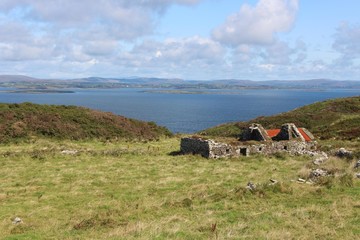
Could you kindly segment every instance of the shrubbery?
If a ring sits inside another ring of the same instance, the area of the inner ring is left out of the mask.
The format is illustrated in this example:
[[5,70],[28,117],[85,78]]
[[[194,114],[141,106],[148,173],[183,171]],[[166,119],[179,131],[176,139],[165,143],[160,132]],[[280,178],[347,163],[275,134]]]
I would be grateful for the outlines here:
[[133,139],[157,139],[162,136],[170,136],[171,134],[166,128],[157,126],[155,123],[149,123],[133,119],[130,119],[110,113],[97,111],[81,107],[71,106],[40,105],[29,103],[24,103],[20,104],[0,104],[0,142],[8,142],[21,139],[26,139],[35,136],[51,137],[61,139],[74,139],[74,140],[95,138],[102,139],[114,139],[118,138]]

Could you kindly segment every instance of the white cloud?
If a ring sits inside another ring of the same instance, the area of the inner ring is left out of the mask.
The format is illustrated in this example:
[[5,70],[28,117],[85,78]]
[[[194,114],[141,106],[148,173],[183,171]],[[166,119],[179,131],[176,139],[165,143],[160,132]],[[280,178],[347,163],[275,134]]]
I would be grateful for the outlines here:
[[55,0],[51,1],[31,0],[1,0],[0,5],[0,60],[11,61],[55,60],[60,61],[88,61],[95,58],[109,58],[121,52],[121,42],[133,42],[142,37],[152,34],[155,27],[156,17],[172,4],[179,4],[192,5],[201,0],[138,0],[134,1],[122,0],[79,0],[75,1],[69,0]]
[[299,40],[296,43],[294,47],[290,47],[288,43],[283,41],[277,40],[274,44],[266,46],[264,49],[265,49],[264,53],[262,55],[263,59],[265,62],[277,65],[292,65],[302,63],[306,58],[306,52],[307,50],[306,45],[303,41]]
[[141,68],[141,71],[145,71],[154,75],[160,75],[164,71],[171,74],[181,73],[184,75],[190,74],[195,77],[210,71],[218,71],[220,67],[224,64],[225,50],[220,44],[209,39],[194,36],[194,37],[179,39],[167,39],[163,42],[148,40],[137,45],[130,51],[120,53],[115,62],[118,65],[130,69]]
[[[335,36],[335,40],[333,44],[333,49],[337,51],[341,55],[340,60],[341,61],[347,64],[344,65],[352,64],[351,63],[352,61],[360,58],[360,25],[358,25],[352,26],[345,22],[344,22],[337,28]],[[336,63],[339,64],[339,61]]]
[[285,32],[290,30],[294,22],[298,8],[298,0],[260,0],[255,7],[246,4],[241,7],[240,11],[228,17],[224,24],[214,29],[212,35],[214,39],[224,44],[235,47],[244,44],[268,44],[273,43],[275,34],[281,32]]

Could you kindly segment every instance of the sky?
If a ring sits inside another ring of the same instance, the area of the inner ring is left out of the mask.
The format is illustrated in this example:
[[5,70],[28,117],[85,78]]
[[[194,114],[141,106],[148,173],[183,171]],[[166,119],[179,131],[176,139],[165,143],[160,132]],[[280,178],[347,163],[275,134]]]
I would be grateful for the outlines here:
[[316,79],[360,80],[360,0],[182,0],[0,0],[0,75],[26,75],[39,78],[49,78],[64,79],[95,76],[102,77],[145,77],[178,78],[190,80],[237,79],[260,80],[293,80]]

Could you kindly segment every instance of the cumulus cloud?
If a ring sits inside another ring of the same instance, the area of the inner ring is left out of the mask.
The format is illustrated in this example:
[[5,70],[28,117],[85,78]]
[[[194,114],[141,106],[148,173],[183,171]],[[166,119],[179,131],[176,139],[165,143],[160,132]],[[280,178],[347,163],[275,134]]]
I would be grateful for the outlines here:
[[306,52],[307,48],[305,43],[299,39],[296,43],[294,47],[290,47],[288,43],[283,41],[278,40],[273,44],[265,47],[265,51],[262,55],[264,62],[276,65],[289,65],[296,64],[300,63],[304,61],[306,57]]
[[354,60],[360,58],[360,25],[354,25],[354,26],[347,24],[349,23],[344,22],[337,28],[335,36],[335,40],[333,44],[333,49],[337,51],[341,55],[340,60],[346,64],[346,65],[350,63]]
[[196,67],[208,65],[216,65],[223,61],[225,50],[220,44],[209,39],[194,36],[192,37],[181,39],[167,39],[163,42],[153,41],[146,41],[134,47],[131,51],[120,57],[128,64],[132,64],[135,66],[158,66],[162,67],[167,66],[175,66],[179,68],[186,66],[192,66]]
[[294,22],[298,8],[298,0],[260,0],[257,5],[253,7],[247,4],[243,5],[240,9],[240,11],[230,16],[226,19],[225,23],[213,30],[212,35],[213,38],[218,41],[229,46],[235,47],[244,44],[268,44],[273,43],[275,34],[281,32],[285,32],[290,30]]
[[154,28],[155,15],[162,12],[172,4],[183,4],[187,5],[194,4],[201,0],[134,0],[130,1],[126,0],[104,0],[100,1],[96,0],[54,0],[50,1],[34,0],[2,0],[0,3],[0,13],[9,14],[16,11],[18,15],[22,15],[23,20],[29,20],[40,25],[53,26],[57,31],[68,30],[73,30],[77,28],[81,28],[90,29],[94,27],[100,27],[106,29],[120,39],[132,40],[145,35],[151,34]]
[[49,60],[54,59],[72,61],[89,61],[103,57],[109,58],[121,51],[120,42],[133,42],[142,37],[152,34],[157,21],[156,17],[173,4],[193,5],[201,0],[136,0],[132,1],[124,0],[76,0],[55,0],[51,1],[31,0],[1,0],[0,5],[0,59],[8,61],[33,60]]

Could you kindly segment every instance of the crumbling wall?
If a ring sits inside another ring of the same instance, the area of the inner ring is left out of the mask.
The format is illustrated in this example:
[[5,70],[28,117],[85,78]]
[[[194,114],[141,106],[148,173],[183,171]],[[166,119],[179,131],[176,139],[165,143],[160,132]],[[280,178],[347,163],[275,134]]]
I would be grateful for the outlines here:
[[268,135],[266,131],[262,126],[261,124],[252,124],[249,128],[245,129],[240,137],[240,140],[243,141],[249,141],[253,140],[258,141],[271,141],[271,139]]
[[181,140],[180,149],[181,153],[186,154],[199,154],[204,157],[209,158],[210,156],[210,151],[209,140],[204,140],[200,138],[182,138]]
[[181,141],[181,152],[184,154],[199,154],[204,157],[209,158],[215,158],[247,156],[257,154],[270,155],[279,152],[286,152],[293,155],[300,155],[316,149],[316,142],[305,142],[293,140],[293,141],[266,142],[260,144],[238,145],[234,145],[217,142],[213,140],[204,140],[200,138],[182,138]]
[[283,124],[279,133],[279,134],[274,137],[273,136],[273,140],[278,141],[282,141],[287,140],[285,141],[292,140],[299,140],[305,142],[305,140],[304,138],[299,131],[295,124],[291,123],[285,123],[287,124]]

